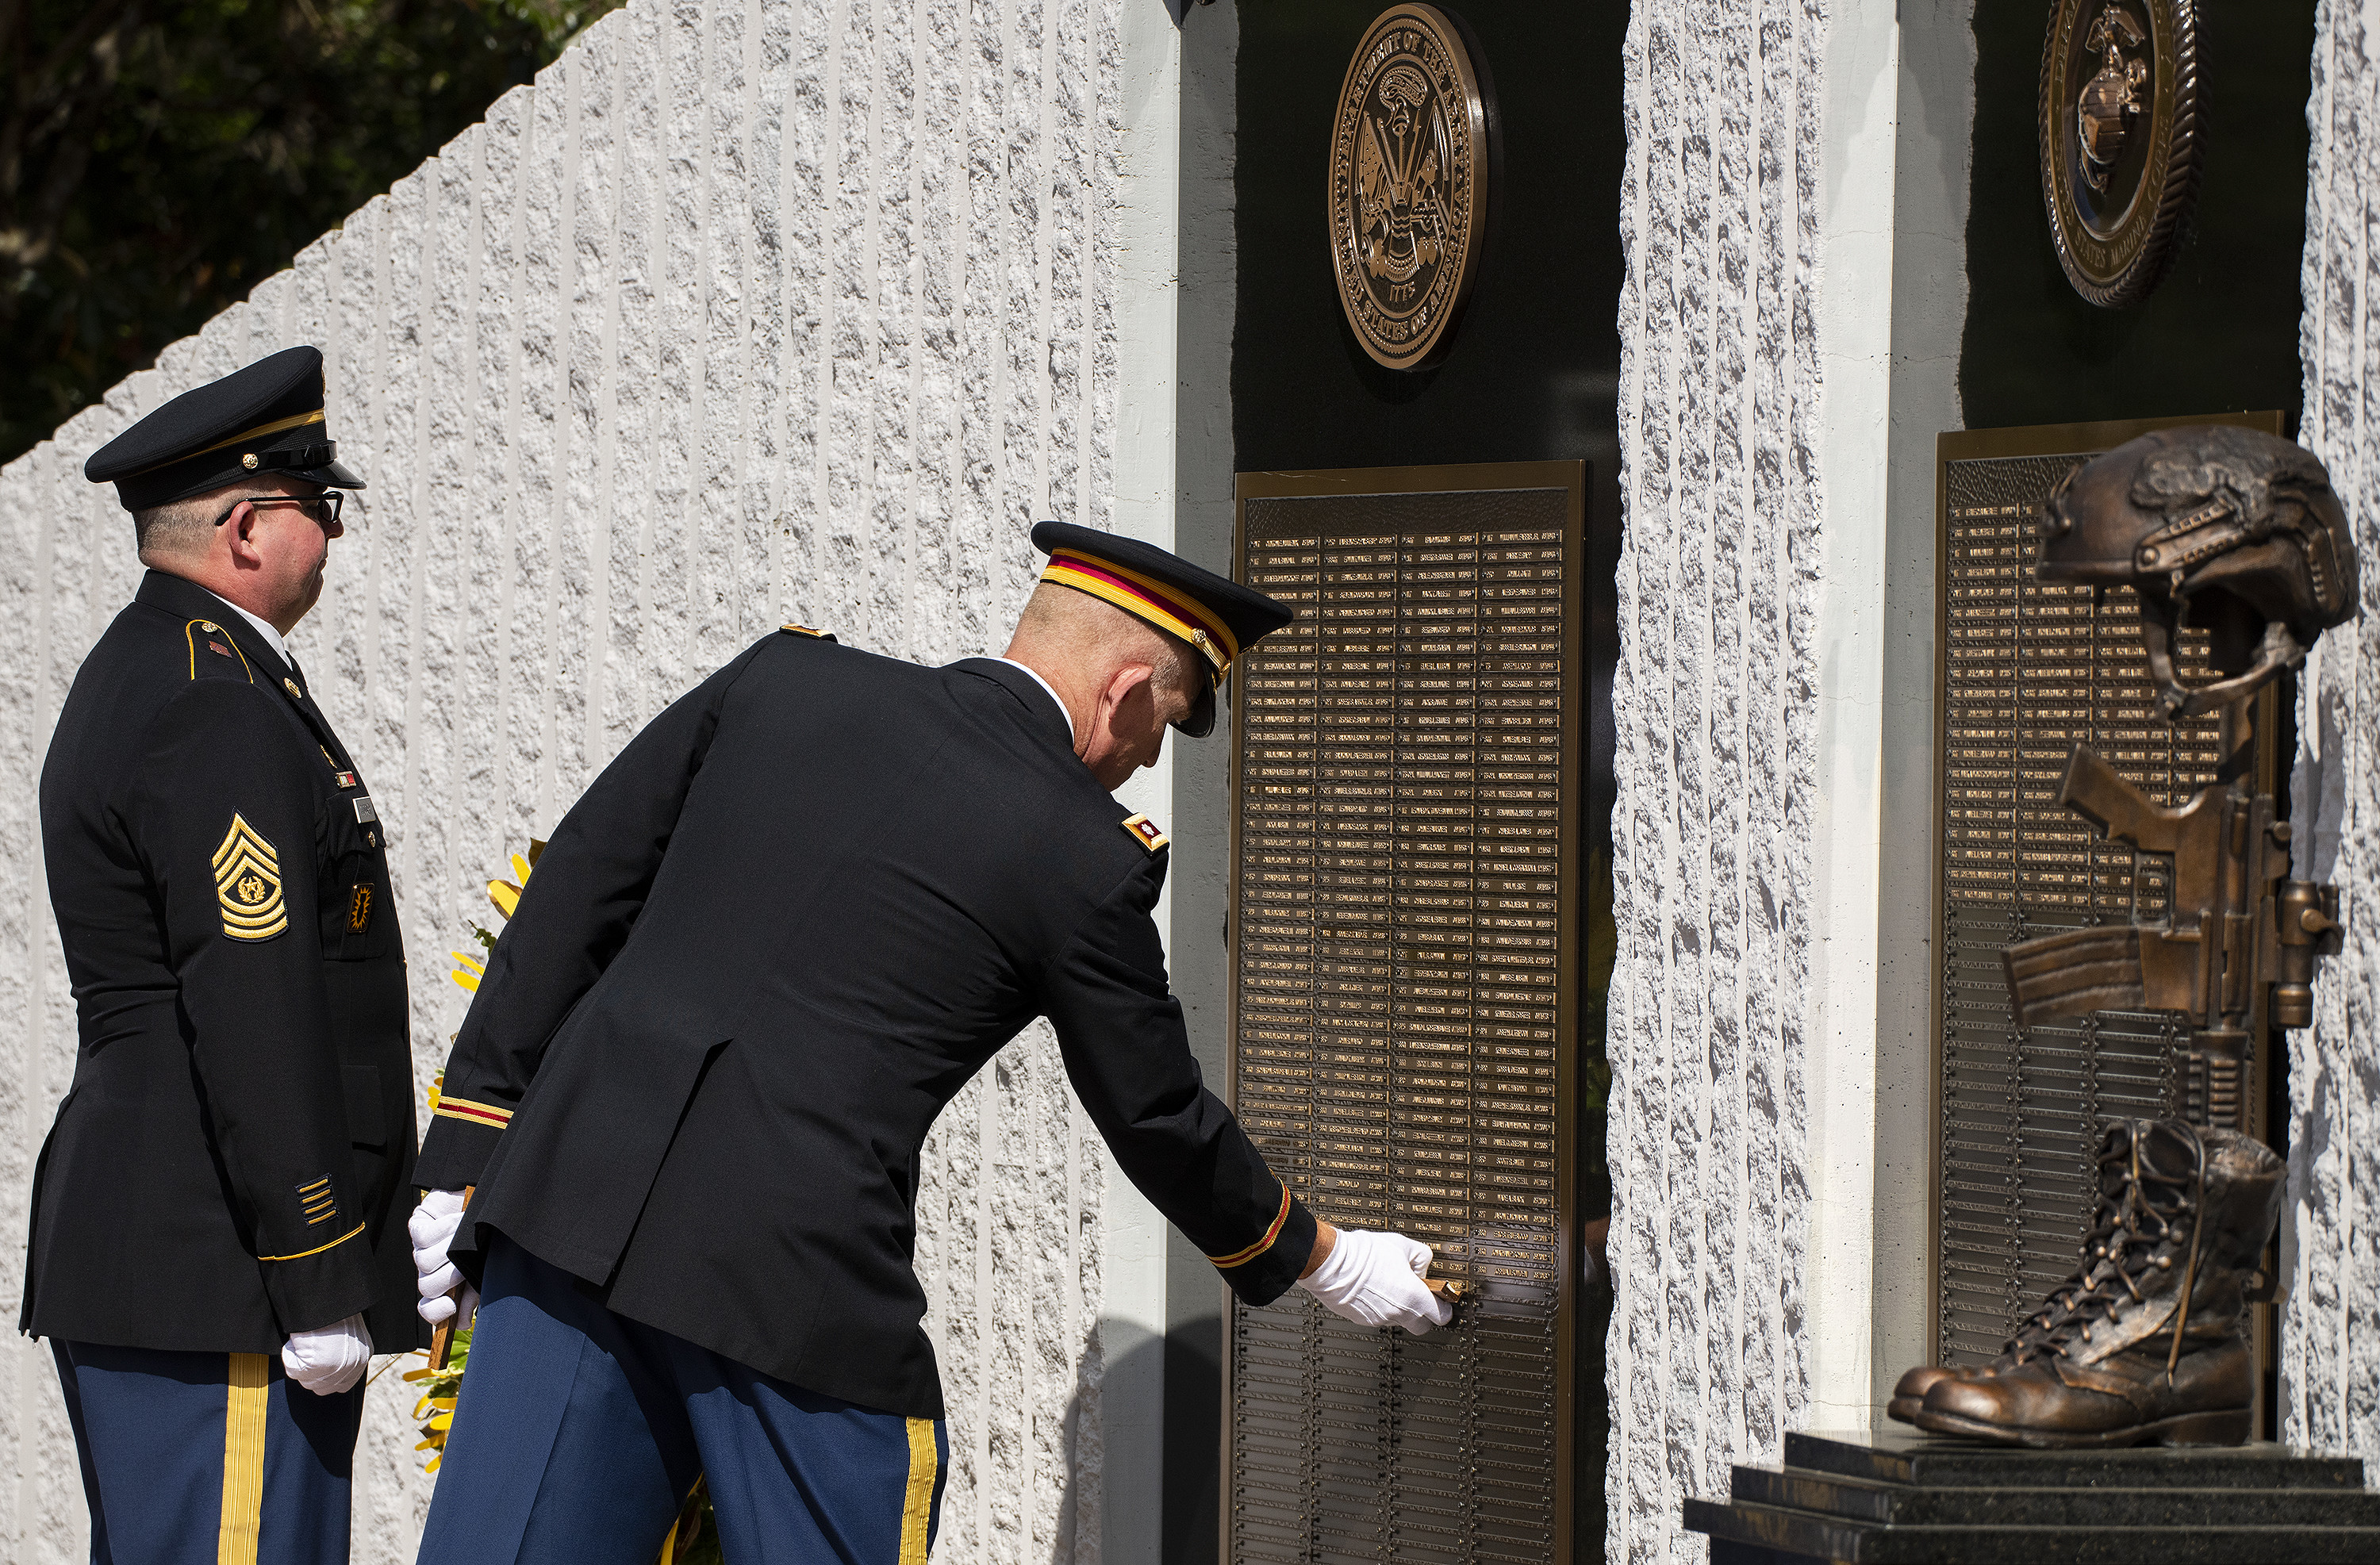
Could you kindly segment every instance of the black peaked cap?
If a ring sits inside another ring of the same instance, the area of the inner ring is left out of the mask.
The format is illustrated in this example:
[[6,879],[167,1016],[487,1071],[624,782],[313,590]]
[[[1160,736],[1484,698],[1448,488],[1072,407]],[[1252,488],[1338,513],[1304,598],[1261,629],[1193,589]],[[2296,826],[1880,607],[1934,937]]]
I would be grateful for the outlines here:
[[1175,726],[1187,736],[1203,737],[1213,730],[1217,689],[1238,656],[1256,641],[1293,622],[1294,611],[1269,595],[1203,568],[1148,542],[1074,524],[1048,520],[1036,523],[1030,536],[1035,548],[1052,557],[1042,577],[1099,598],[1191,644],[1208,678],[1190,712]]
[[272,472],[340,490],[364,488],[364,481],[339,462],[325,420],[322,353],[312,346],[282,349],[227,376],[181,394],[149,414],[91,456],[83,469],[89,481],[116,483],[120,503],[128,511],[141,511]]

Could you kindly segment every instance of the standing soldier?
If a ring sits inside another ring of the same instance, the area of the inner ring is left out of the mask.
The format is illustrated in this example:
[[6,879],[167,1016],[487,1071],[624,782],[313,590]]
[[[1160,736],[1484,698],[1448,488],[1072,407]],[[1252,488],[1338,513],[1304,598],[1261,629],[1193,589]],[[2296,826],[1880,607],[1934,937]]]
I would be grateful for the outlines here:
[[60,716],[41,782],[46,871],[79,1020],[76,1071],[37,1165],[21,1328],[51,1341],[79,1456],[97,1562],[315,1565],[347,1558],[349,1474],[369,1354],[415,1346],[414,1280],[403,1237],[415,1145],[403,962],[378,819],[356,765],[317,706],[284,639],[317,601],[343,495],[362,481],[338,462],[325,423],[321,353],[310,346],[285,350],[167,403],[91,456],[85,477],[115,483],[149,574],[82,663]]
[[794,625],[752,647],[666,710],[632,741],[559,825],[499,942],[455,1046],[419,1171],[431,1192],[412,1220],[427,1318],[447,1319],[466,1271],[486,1294],[420,1556],[435,1565],[648,1565],[698,1474],[708,1478],[726,1557],[741,1565],[926,1560],[944,1471],[943,1402],[912,1261],[921,1141],[950,1097],[1033,1017],[1051,1020],[1074,1088],[1125,1172],[1253,1304],[1300,1283],[1345,1317],[1421,1332],[1450,1315],[1425,1284],[1427,1247],[1394,1234],[1333,1231],[1296,1202],[1199,1076],[1151,916],[1169,864],[1164,830],[1110,796],[1138,768],[1156,764],[1169,722],[1196,737],[1212,728],[1218,686],[1239,651],[1292,617],[1273,600],[1130,539],[1046,522],[1032,536],[1051,559],[1005,655],[931,669],[846,649]]

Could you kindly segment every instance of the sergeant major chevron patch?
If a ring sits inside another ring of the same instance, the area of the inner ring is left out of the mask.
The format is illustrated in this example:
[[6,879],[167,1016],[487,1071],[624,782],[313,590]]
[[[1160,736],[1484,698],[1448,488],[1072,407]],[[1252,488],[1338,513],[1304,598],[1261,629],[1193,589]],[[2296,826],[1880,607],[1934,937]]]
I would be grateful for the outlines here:
[[235,812],[231,827],[212,859],[225,935],[235,940],[254,941],[270,939],[286,929],[287,920],[276,853],[272,844]]

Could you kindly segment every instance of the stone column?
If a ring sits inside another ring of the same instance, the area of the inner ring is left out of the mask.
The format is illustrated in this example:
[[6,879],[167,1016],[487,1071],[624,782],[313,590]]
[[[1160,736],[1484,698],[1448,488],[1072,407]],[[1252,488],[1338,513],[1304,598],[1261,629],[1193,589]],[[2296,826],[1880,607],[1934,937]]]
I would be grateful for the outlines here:
[[1618,949],[1609,1009],[1616,1306],[1609,1344],[1609,1557],[1700,1559],[1705,1541],[1676,1531],[1682,1497],[1725,1495],[1730,1463],[1774,1458],[1786,1429],[1865,1424],[1886,1377],[1922,1353],[1926,1257],[1920,1164],[1929,1139],[1924,1031],[1930,890],[1906,868],[1931,825],[1932,434],[1955,425],[1972,55],[1965,0],[1644,0],[1628,32],[1621,432],[1625,532],[1619,578],[1614,892]]
[[2353,529],[2362,574],[2361,618],[2325,635],[2299,676],[2299,748],[2293,791],[2298,874],[2331,880],[2340,888],[2346,951],[2324,964],[2315,983],[2315,1025],[2289,1034],[2289,1214],[2283,1230],[2295,1239],[2282,1257],[2281,1439],[2319,1449],[2380,1459],[2380,1260],[2371,1234],[2380,1219],[2380,374],[2372,346],[2380,329],[2380,259],[2371,237],[2380,218],[2380,185],[2371,162],[2380,116],[2380,41],[2374,7],[2326,0],[2319,6],[2309,111],[2312,148],[2303,279],[2304,401],[2299,439],[2326,463]]

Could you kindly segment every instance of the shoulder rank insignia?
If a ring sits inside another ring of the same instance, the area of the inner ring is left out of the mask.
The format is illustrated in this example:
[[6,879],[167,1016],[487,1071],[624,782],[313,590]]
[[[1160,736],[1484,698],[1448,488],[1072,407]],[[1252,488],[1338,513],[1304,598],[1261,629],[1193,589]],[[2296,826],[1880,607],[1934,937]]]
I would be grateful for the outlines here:
[[1152,854],[1170,843],[1170,836],[1146,814],[1135,814],[1120,824]]
[[836,642],[836,637],[830,633],[797,624],[787,623],[780,627],[783,631],[821,639],[831,642]]
[[212,858],[224,930],[227,938],[242,940],[264,940],[285,930],[287,922],[276,850],[236,812],[228,832]]
[[[250,683],[255,679],[236,642],[213,621],[202,619],[193,619],[186,622],[186,638],[188,648],[188,674],[193,681],[204,676],[229,677],[235,671]],[[200,660],[202,649],[209,661],[202,666]],[[219,666],[212,661],[219,658],[227,661]]]

